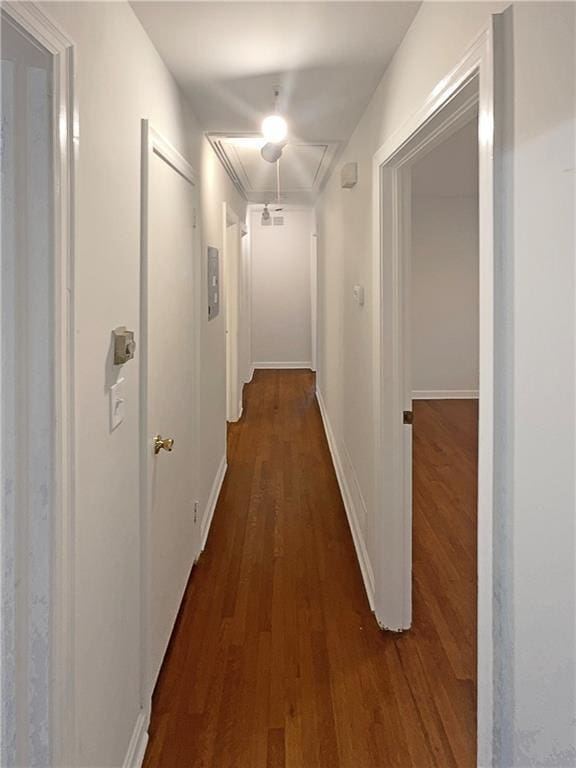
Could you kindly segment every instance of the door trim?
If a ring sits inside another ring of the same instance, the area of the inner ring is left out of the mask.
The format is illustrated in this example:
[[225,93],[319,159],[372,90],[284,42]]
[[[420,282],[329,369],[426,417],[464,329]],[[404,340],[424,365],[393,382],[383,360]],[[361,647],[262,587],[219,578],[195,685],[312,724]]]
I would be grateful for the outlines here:
[[[242,384],[240,380],[240,362],[239,358],[241,327],[245,320],[242,316],[241,310],[243,275],[241,218],[228,202],[223,202],[222,207],[223,222],[222,265],[224,308],[224,313],[226,341],[226,418],[228,422],[235,422],[240,419],[242,410]],[[228,249],[228,230],[232,227],[236,227],[236,263],[232,272]],[[236,307],[235,318],[230,314],[230,293],[233,289],[236,294]]]
[[406,228],[403,216],[407,173],[410,163],[446,138],[467,120],[476,103],[479,112],[480,314],[480,388],[478,486],[478,759],[479,765],[491,765],[494,718],[493,669],[493,549],[492,544],[494,507],[494,288],[496,241],[494,214],[495,186],[495,123],[494,42],[498,35],[500,17],[494,15],[490,25],[483,30],[455,68],[434,88],[419,110],[375,153],[373,161],[373,283],[375,287],[373,325],[374,337],[374,405],[377,428],[375,441],[376,495],[380,508],[376,518],[376,571],[375,612],[381,627],[397,630],[409,628],[411,620],[411,549],[412,523],[405,469],[409,439],[402,418],[406,387],[402,336],[404,304],[402,278]]
[[[193,415],[195,425],[199,425],[200,411],[200,353],[201,295],[200,291],[201,275],[201,245],[198,222],[199,197],[197,176],[191,164],[155,129],[151,126],[149,120],[143,119],[141,123],[141,211],[140,256],[140,367],[139,378],[140,400],[140,534],[141,648],[140,672],[141,676],[141,710],[147,731],[151,712],[151,697],[155,683],[150,669],[149,648],[150,626],[149,604],[150,598],[150,529],[149,460],[153,450],[152,440],[148,431],[148,244],[149,219],[149,170],[151,157],[156,154],[191,184],[194,190],[194,260],[193,264],[194,324],[191,334],[195,368]],[[194,461],[195,487],[198,487],[199,443],[197,427],[194,440]],[[191,566],[199,554],[200,538],[199,525],[191,559]]]
[[[50,696],[51,723],[46,724],[49,730],[53,765],[76,766],[75,668],[75,461],[74,302],[76,168],[79,144],[78,109],[74,87],[75,59],[75,44],[37,2],[4,1],[1,9],[51,55],[53,84],[52,104],[53,142],[53,281],[52,294],[54,378],[52,383],[54,392],[54,432],[50,460],[52,464],[52,534],[49,542],[50,554],[52,616],[50,629],[52,670]],[[22,552],[20,556],[26,558],[28,553]]]

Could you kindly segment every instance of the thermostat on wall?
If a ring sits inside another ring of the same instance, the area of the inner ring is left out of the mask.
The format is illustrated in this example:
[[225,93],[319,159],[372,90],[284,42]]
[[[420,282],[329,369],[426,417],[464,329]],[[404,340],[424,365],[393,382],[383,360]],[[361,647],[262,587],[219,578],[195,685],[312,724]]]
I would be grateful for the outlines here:
[[136,345],[134,339],[134,332],[129,330],[124,326],[120,326],[113,330],[114,360],[114,365],[121,365],[133,359]]

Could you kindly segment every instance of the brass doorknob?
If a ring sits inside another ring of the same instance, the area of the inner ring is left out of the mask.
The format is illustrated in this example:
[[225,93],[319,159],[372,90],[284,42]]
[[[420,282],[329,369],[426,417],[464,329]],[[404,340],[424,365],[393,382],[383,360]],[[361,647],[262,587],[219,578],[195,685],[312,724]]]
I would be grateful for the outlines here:
[[174,442],[174,438],[164,438],[160,435],[156,435],[154,439],[154,453],[158,454],[162,449],[171,452],[173,448]]

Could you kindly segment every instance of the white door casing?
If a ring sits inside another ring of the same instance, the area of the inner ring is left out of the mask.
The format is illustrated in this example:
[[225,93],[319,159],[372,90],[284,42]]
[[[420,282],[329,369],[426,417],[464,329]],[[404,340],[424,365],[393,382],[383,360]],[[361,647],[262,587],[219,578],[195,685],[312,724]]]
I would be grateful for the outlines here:
[[238,421],[241,415],[242,406],[241,402],[242,388],[240,380],[239,340],[244,319],[241,312],[242,265],[241,236],[240,218],[225,202],[223,208],[223,292],[225,297],[224,308],[226,335],[226,403],[227,421],[232,422]]
[[481,33],[457,66],[435,87],[418,112],[376,152],[373,163],[373,278],[375,289],[374,312],[374,404],[377,426],[375,447],[377,486],[375,490],[380,506],[376,521],[375,613],[382,627],[395,630],[409,629],[411,623],[412,535],[411,473],[412,469],[411,427],[403,424],[403,410],[411,410],[409,343],[408,303],[406,294],[409,246],[410,202],[410,165],[457,130],[478,111],[479,159],[480,386],[478,488],[478,765],[492,765],[493,706],[493,554],[492,541],[494,506],[494,266],[497,248],[494,218],[495,180],[495,114],[494,59],[499,20],[495,15],[490,26]]
[[[5,568],[7,555],[19,566],[20,598],[15,606],[20,635],[15,682],[19,700],[9,714],[8,691],[2,690],[3,707],[0,722],[3,760],[9,761],[14,747],[18,763],[48,760],[52,765],[76,765],[76,737],[74,708],[74,465],[73,288],[75,167],[78,142],[78,118],[73,89],[73,43],[37,3],[2,2],[2,28],[19,31],[45,54],[48,64],[39,68],[32,61],[26,84],[16,83],[18,98],[34,96],[25,133],[31,142],[28,204],[32,220],[21,222],[26,244],[18,253],[19,313],[18,342],[21,365],[6,370],[7,376],[13,376],[20,398],[18,433],[25,422],[28,444],[18,458],[20,469],[16,485],[29,495],[28,502],[18,506],[17,523],[19,535],[10,543],[2,533],[3,576],[10,575]],[[7,305],[2,305],[2,332],[11,330],[5,325]],[[10,715],[16,742],[8,743]],[[3,210],[6,214],[4,195],[8,191],[3,178]],[[3,241],[3,260],[11,254]],[[9,147],[3,147],[4,160],[8,161]],[[45,69],[49,81],[43,81],[40,69]],[[2,441],[9,437],[3,422]],[[3,116],[9,120],[9,111],[3,106]],[[24,207],[19,204],[19,214],[24,216]],[[2,286],[4,299],[9,285]],[[2,359],[7,360],[3,342]],[[26,161],[17,171],[26,170]],[[25,697],[34,698],[34,707]],[[29,685],[24,676],[31,674]],[[3,641],[3,653],[9,651]],[[0,666],[6,671],[3,657]]]
[[311,303],[310,313],[311,317],[311,368],[315,373],[317,369],[318,324],[318,313],[317,309],[318,305],[318,235],[314,232],[311,236],[311,251],[310,274],[310,285],[311,293],[310,297]]

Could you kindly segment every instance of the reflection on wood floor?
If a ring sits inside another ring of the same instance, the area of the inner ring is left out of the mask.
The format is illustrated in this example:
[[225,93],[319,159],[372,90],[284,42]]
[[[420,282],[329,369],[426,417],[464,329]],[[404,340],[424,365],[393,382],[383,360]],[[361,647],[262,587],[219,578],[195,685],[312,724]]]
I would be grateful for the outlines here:
[[380,631],[369,608],[314,394],[314,376],[308,371],[257,371],[246,391],[244,418],[229,429],[229,466],[206,549],[190,578],[180,616],[155,692],[145,768],[276,768],[371,768],[439,766],[461,768],[475,765],[476,505],[476,456],[477,406],[473,401],[421,401],[414,404],[414,628],[401,636]]

